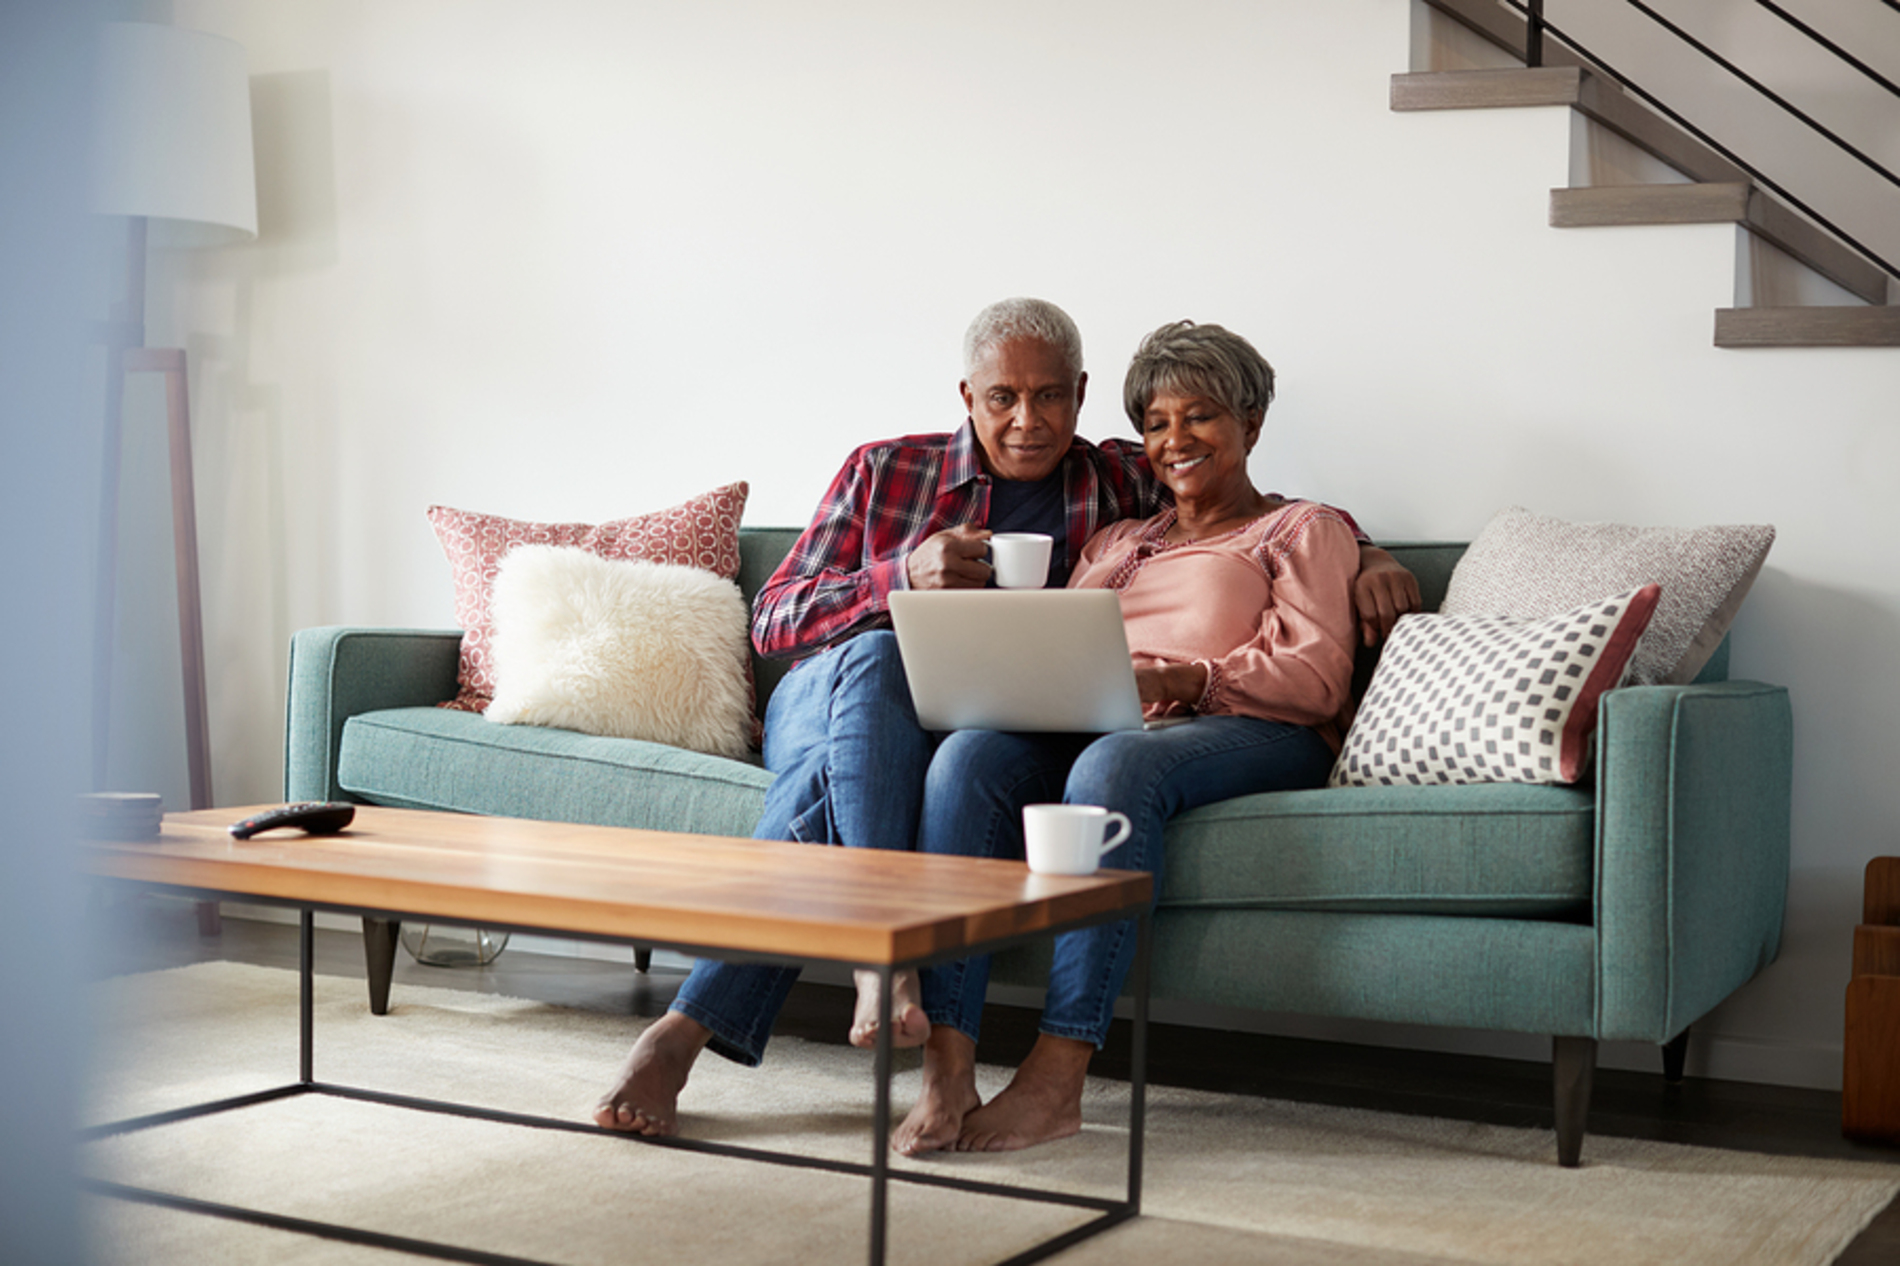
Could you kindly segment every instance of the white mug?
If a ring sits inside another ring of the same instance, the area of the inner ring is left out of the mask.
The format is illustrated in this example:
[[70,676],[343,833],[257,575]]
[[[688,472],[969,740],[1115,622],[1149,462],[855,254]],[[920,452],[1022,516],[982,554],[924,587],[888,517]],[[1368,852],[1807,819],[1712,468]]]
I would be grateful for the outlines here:
[[[1026,855],[1030,869],[1036,873],[1067,875],[1090,875],[1098,869],[1102,856],[1121,844],[1132,830],[1128,816],[1099,806],[1059,804],[1025,805],[1023,815]],[[1112,837],[1107,834],[1111,823],[1119,825]]]
[[990,559],[998,587],[1008,589],[1041,589],[1047,582],[1049,562],[1053,542],[1049,535],[1038,533],[998,533],[988,538]]

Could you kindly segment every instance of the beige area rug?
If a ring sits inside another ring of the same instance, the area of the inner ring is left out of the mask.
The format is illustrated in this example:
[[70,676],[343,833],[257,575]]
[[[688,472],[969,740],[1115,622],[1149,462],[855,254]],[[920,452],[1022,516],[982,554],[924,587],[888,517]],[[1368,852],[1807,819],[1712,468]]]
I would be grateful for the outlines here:
[[[1246,1262],[1420,1266],[1430,1263],[1800,1264],[1829,1262],[1900,1188],[1900,1166],[1758,1155],[1591,1136],[1581,1170],[1559,1170],[1548,1133],[1155,1087],[1150,1094],[1144,1216],[1054,1257],[1065,1266]],[[803,1263],[863,1260],[869,1187],[863,1178],[704,1155],[614,1137],[530,1129],[312,1095],[88,1143],[81,1164],[91,1175],[186,1195],[576,1266],[632,1260]],[[643,1021],[458,991],[398,985],[388,1017],[370,1017],[361,981],[317,978],[316,1080],[583,1121]],[[282,970],[218,963],[110,980],[95,987],[101,1026],[87,1116],[98,1123],[295,1081],[297,977]],[[682,1103],[687,1131],[700,1138],[860,1162],[870,1159],[871,1058],[863,1052],[781,1038],[757,1071],[703,1058]],[[89,1201],[99,1260],[108,1263],[394,1263],[413,1257],[99,1197]],[[1000,1260],[1091,1216],[1061,1207],[894,1182],[891,1262],[943,1266]],[[1010,1156],[944,1156],[901,1166],[1113,1198],[1123,1189],[1127,1087],[1101,1082],[1090,1089],[1081,1137]],[[913,1057],[894,1086],[900,1113],[918,1087]],[[986,1070],[985,1094],[1001,1087],[1004,1070]]]

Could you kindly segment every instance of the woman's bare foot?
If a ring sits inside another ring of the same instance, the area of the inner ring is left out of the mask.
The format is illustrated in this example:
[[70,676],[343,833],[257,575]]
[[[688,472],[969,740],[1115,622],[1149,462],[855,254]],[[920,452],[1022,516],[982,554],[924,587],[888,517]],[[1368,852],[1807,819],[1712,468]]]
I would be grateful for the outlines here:
[[[915,971],[903,971],[894,976],[892,999],[892,1044],[895,1049],[924,1045],[932,1029],[921,1005],[919,978]],[[853,974],[858,996],[848,1036],[851,1045],[863,1049],[875,1047],[879,1025],[880,985],[878,974],[860,971]]]
[[634,1043],[614,1085],[593,1111],[595,1123],[604,1128],[651,1136],[670,1136],[678,1132],[677,1101],[696,1058],[712,1036],[708,1029],[679,1012],[669,1012],[647,1028]]
[[965,1118],[982,1103],[975,1082],[975,1042],[954,1027],[943,1025],[933,1027],[923,1049],[923,1092],[890,1141],[894,1151],[909,1156],[952,1149],[959,1138]]
[[966,1115],[955,1150],[987,1152],[1017,1150],[1071,1136],[1081,1131],[1081,1102],[1088,1063],[1095,1049],[1092,1043],[1042,1034],[1009,1083],[993,1100]]

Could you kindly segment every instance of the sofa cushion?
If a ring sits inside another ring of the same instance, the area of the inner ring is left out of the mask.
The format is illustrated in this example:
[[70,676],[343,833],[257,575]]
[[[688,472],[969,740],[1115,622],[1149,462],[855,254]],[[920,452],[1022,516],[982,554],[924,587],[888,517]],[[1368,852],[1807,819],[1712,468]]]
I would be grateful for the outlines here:
[[1564,917],[1585,914],[1592,898],[1595,796],[1588,790],[1556,785],[1489,784],[1476,786],[1380,787],[1294,791],[1236,798],[1179,815],[1168,827],[1160,907],[1240,908],[1414,913],[1500,917]]
[[337,783],[351,795],[374,804],[561,821],[748,837],[760,814],[771,775],[754,763],[635,740],[594,737],[560,729],[493,725],[474,713],[427,707],[372,711],[353,716],[344,724],[338,758]]

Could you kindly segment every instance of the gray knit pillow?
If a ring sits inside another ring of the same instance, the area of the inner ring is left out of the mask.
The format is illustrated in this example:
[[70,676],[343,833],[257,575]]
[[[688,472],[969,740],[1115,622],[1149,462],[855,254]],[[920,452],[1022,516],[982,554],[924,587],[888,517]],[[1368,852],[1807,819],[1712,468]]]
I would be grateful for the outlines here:
[[1722,641],[1774,541],[1775,529],[1767,525],[1708,526],[1690,529],[1565,522],[1513,506],[1499,512],[1474,540],[1451,575],[1441,613],[1541,619],[1602,596],[1653,582],[1661,586],[1661,599],[1631,665],[1629,684],[1683,683],[1693,680]]

